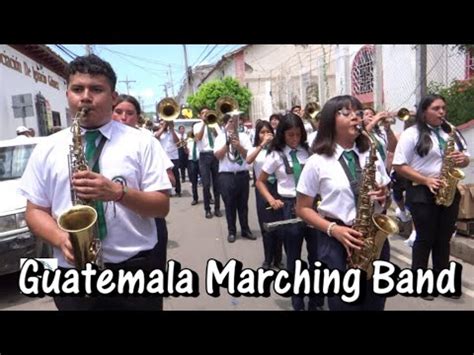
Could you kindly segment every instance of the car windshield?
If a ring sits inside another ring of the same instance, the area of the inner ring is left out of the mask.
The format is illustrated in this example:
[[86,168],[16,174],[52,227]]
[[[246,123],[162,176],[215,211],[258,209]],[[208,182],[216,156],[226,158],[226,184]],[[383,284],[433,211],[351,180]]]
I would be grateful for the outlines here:
[[0,181],[7,180],[16,179],[21,177],[26,167],[29,158],[36,144],[30,144],[28,145],[22,145],[14,146],[0,147]]

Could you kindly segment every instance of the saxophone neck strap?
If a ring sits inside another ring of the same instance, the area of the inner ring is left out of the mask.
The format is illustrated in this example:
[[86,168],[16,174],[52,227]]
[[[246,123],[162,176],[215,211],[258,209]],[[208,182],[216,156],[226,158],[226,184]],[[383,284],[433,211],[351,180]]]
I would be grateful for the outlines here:
[[100,156],[102,150],[107,140],[106,136],[105,138],[102,134],[101,139],[97,147],[94,152],[94,154],[88,163],[88,165],[91,171],[93,171],[94,166],[96,165]]
[[359,180],[362,173],[362,169],[361,168],[357,156],[356,159],[356,175],[354,178],[342,154],[341,155],[338,161],[342,167],[350,185],[350,188],[354,196],[355,205],[356,207],[358,203],[359,191]]

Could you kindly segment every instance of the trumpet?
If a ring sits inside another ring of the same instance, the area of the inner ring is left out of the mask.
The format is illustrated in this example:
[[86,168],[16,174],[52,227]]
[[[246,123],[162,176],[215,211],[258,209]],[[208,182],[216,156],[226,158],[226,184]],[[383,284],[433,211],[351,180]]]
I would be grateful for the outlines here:
[[391,124],[389,125],[395,124],[397,119],[403,122],[406,122],[411,117],[415,115],[415,113],[414,112],[410,112],[407,108],[402,108],[398,111],[389,113],[389,115],[378,122],[378,125],[385,125],[386,123]]
[[217,112],[213,110],[209,110],[205,115],[205,119],[207,123],[208,127],[214,128],[218,127],[218,114]]

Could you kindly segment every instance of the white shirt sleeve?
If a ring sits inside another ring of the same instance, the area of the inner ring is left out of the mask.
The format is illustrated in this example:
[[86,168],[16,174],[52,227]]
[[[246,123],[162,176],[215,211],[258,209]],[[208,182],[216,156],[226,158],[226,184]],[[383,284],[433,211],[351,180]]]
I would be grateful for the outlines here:
[[142,169],[141,191],[157,191],[168,190],[172,188],[172,186],[166,171],[166,161],[164,152],[159,152],[154,141],[155,137],[150,137],[145,146],[142,155],[142,159],[140,168]]
[[263,171],[269,175],[274,174],[280,164],[280,159],[281,159],[277,151],[272,151],[270,155],[268,155],[266,160],[263,165],[262,170]]
[[401,135],[398,143],[394,152],[393,165],[399,165],[410,164],[414,157],[415,151],[416,142],[414,141],[416,138],[409,130],[405,130]]
[[48,185],[48,179],[50,175],[45,170],[45,155],[48,148],[47,143],[39,143],[34,149],[30,157],[25,170],[20,181],[18,189],[19,194],[26,198],[29,201],[36,205],[47,208],[52,206],[52,202],[50,197]]
[[316,162],[316,156],[314,156],[309,158],[305,165],[303,169],[297,185],[297,192],[314,198],[318,194],[320,189],[319,175],[319,170],[318,166]]

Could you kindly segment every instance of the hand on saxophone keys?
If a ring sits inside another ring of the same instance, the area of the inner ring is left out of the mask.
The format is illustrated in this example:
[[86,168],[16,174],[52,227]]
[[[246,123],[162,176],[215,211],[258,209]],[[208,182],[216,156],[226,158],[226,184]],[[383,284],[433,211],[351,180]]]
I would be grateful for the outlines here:
[[459,151],[453,151],[453,152],[449,154],[449,156],[452,160],[453,164],[454,162],[455,167],[464,167],[466,163],[466,160],[467,156],[461,152]]
[[79,198],[88,201],[92,200],[109,201],[113,201],[117,200],[117,196],[120,196],[122,192],[122,188],[121,184],[112,181],[100,174],[87,170],[74,173],[72,182],[75,190]]

